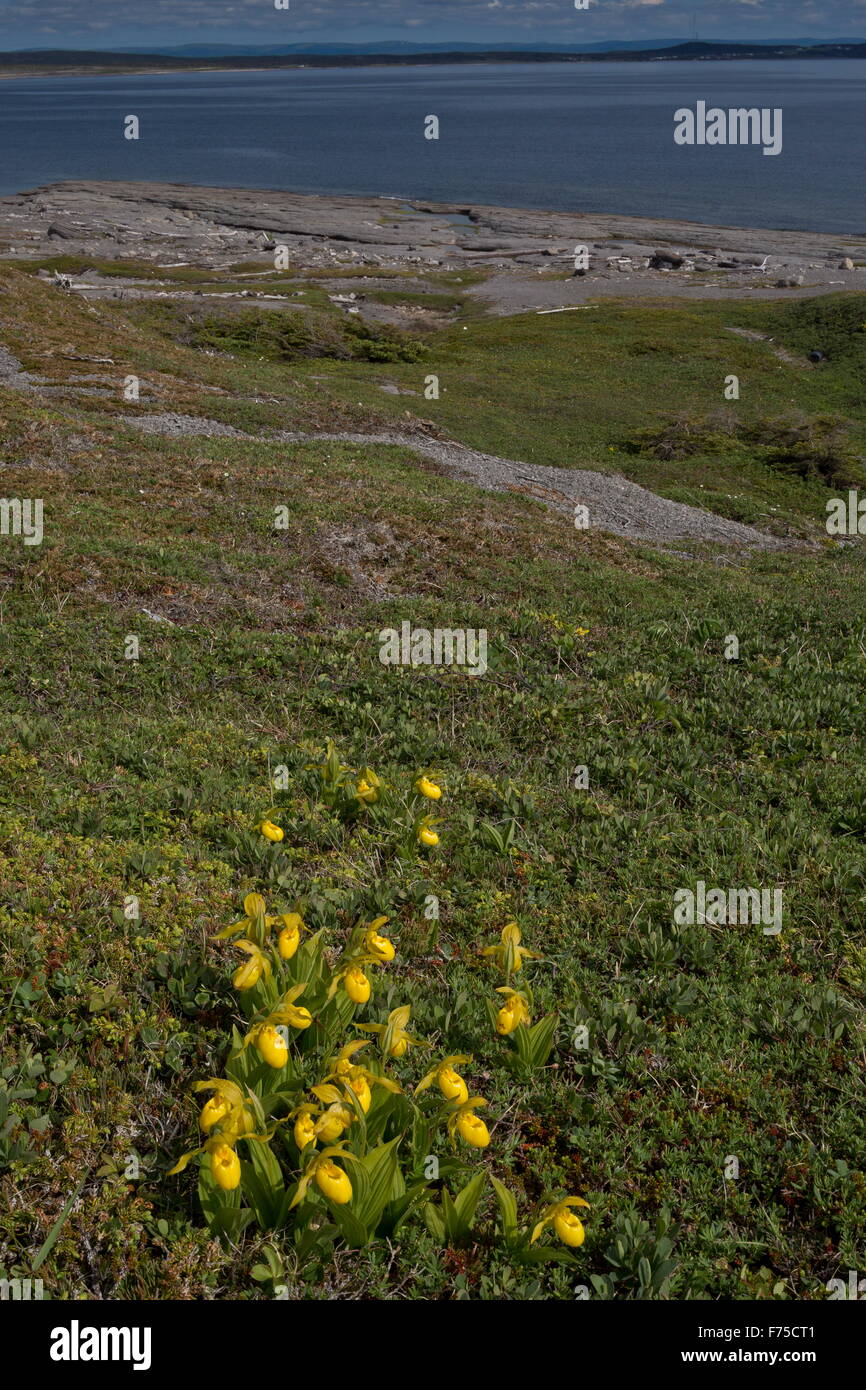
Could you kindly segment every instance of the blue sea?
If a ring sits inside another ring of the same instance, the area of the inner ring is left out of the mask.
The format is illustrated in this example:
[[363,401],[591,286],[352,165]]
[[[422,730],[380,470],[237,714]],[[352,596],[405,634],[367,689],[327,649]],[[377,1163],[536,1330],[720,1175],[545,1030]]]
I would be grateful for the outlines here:
[[[0,81],[0,193],[14,193],[64,179],[140,180],[326,193],[378,194],[409,199],[677,218],[706,223],[866,234],[866,63],[853,60],[760,61],[470,65],[19,79]],[[673,142],[674,110],[702,100],[710,106],[783,109],[782,154],[766,158],[759,147],[682,147]],[[140,140],[123,139],[124,117],[140,117]],[[440,118],[439,141],[423,138],[427,115]]]

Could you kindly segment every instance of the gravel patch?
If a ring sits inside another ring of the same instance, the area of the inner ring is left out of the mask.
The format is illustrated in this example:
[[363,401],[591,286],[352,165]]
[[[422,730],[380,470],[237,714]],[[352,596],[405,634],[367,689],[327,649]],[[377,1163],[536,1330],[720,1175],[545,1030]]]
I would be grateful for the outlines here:
[[116,417],[124,423],[140,430],[144,433],[172,437],[200,436],[213,437],[228,437],[246,439],[257,438],[221,422],[172,412],[135,416],[124,416]]
[[147,433],[180,436],[231,437],[284,443],[341,442],[350,444],[400,446],[437,464],[447,474],[492,492],[515,493],[529,497],[574,520],[576,505],[587,508],[589,530],[599,530],[626,538],[666,543],[684,539],[773,550],[789,547],[789,542],[704,510],[665,499],[618,474],[609,475],[589,470],[569,470],[529,464],[477,452],[454,441],[388,432],[366,433],[338,432],[332,433],[278,432],[268,436],[251,436],[212,420],[172,413],[120,418]]
[[40,379],[22,369],[22,365],[18,359],[4,347],[0,345],[0,386],[10,389],[23,390],[36,390]]

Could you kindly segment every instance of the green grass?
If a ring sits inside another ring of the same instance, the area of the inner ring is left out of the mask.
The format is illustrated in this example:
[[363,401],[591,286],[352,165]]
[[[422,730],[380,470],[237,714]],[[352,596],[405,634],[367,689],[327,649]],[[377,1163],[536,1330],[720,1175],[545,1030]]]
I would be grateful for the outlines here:
[[[674,500],[704,506],[749,523],[775,524],[781,511],[802,530],[825,513],[818,487],[802,487],[796,470],[785,476],[768,464],[752,438],[743,449],[740,437],[744,428],[764,434],[772,451],[775,422],[829,417],[839,424],[840,444],[861,479],[866,448],[860,385],[866,363],[866,296],[853,295],[790,304],[601,303],[581,313],[464,322],[440,335],[421,367],[397,367],[389,373],[399,385],[423,391],[423,380],[431,371],[440,377],[440,400],[424,403],[424,413],[464,443],[505,457],[556,467],[585,467],[618,472]],[[674,426],[704,435],[707,447],[684,460],[636,447],[648,430],[665,431]],[[327,385],[339,395],[386,409],[368,371],[343,363],[327,371]],[[732,326],[773,335],[777,343],[748,341],[727,330]],[[822,343],[831,360],[811,370],[805,354]],[[802,356],[802,366],[781,362],[772,350],[779,344]],[[740,378],[740,401],[725,400],[726,377]]]
[[[111,419],[112,405],[4,394],[4,495],[45,498],[45,544],[0,539],[4,679],[0,723],[0,925],[6,1042],[1,1072],[17,1120],[2,1133],[0,1199],[4,1273],[27,1273],[78,1183],[85,1184],[39,1271],[50,1298],[263,1298],[261,1238],[223,1247],[204,1228],[190,1175],[164,1176],[195,1135],[194,1081],[221,1073],[237,1006],[213,932],[237,917],[243,892],[258,886],[273,903],[299,901],[336,946],[359,913],[390,912],[398,953],[366,1016],[411,1003],[413,1030],[443,1052],[472,1052],[471,1081],[488,1099],[493,1142],[480,1161],[514,1190],[525,1214],[552,1191],[587,1197],[587,1242],[568,1265],[522,1267],[494,1240],[491,1192],[472,1243],[443,1250],[419,1221],[365,1252],[297,1260],[289,1232],[269,1237],[294,1297],[573,1298],[576,1285],[638,1297],[640,1256],[655,1245],[628,1224],[670,1211],[675,1262],[668,1297],[821,1299],[827,1279],[865,1264],[866,1138],[862,1100],[866,805],[863,752],[866,587],[861,547],[691,557],[576,531],[533,502],[448,481],[396,448],[143,438]],[[671,496],[739,491],[743,507],[794,531],[821,531],[826,475],[779,471],[766,451],[822,447],[821,418],[845,419],[844,444],[855,458],[864,426],[854,395],[861,348],[823,299],[811,307],[839,336],[827,366],[808,372],[724,331],[725,322],[767,331],[795,351],[816,331],[803,306],[607,306],[591,313],[473,324],[431,340],[432,364],[387,364],[388,377],[408,386],[438,368],[447,391],[422,409],[466,442],[534,461],[615,467]],[[17,274],[3,339],[35,369],[54,371],[67,347],[159,374],[166,407],[292,427],[389,418],[377,364],[211,358],[112,306],[85,306]],[[441,850],[399,872],[364,821],[347,828],[318,803],[307,767],[332,737],[343,759],[404,786],[423,767],[437,767],[445,786]],[[512,916],[543,959],[531,969],[539,1009],[561,1010],[552,1064],[530,1082],[515,1076],[484,1009],[496,981],[478,952]],[[377,632],[408,618],[417,626],[487,628],[490,669],[484,678],[381,666]],[[783,888],[786,921],[779,937],[752,926],[674,928],[672,894],[696,883]],[[240,836],[275,804],[287,834],[275,883]],[[725,428],[711,429],[726,373],[740,371],[745,389]],[[805,432],[784,446],[748,429],[781,417]],[[514,823],[514,847],[501,854],[485,829]],[[428,892],[442,904],[438,932],[422,914]],[[257,407],[214,391],[277,396]],[[289,530],[272,529],[276,505],[289,507]],[[726,635],[739,635],[739,660],[724,659]],[[589,790],[572,789],[578,765],[589,767]],[[411,1059],[397,1070],[409,1083],[425,1066]],[[276,766],[289,768],[289,788],[272,790]],[[140,921],[123,916],[128,895],[140,898]],[[123,657],[128,635],[139,637],[140,660]]]

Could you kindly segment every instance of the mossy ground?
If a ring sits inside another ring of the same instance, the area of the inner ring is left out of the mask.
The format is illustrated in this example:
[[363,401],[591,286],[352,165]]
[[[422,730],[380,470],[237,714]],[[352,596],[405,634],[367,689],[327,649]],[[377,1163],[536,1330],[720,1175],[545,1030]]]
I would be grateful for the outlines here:
[[[418,362],[261,358],[246,343],[211,356],[121,305],[86,305],[9,268],[0,277],[0,339],[32,369],[66,381],[84,356],[113,358],[116,399],[3,394],[3,495],[45,498],[43,546],[2,537],[2,822],[0,860],[5,1082],[17,1120],[2,1133],[2,1266],[9,1276],[38,1268],[50,1298],[261,1298],[259,1238],[225,1249],[203,1227],[191,1178],[164,1175],[196,1129],[192,1082],[220,1072],[236,1007],[214,931],[235,917],[245,889],[307,899],[338,942],[357,913],[390,909],[398,953],[368,1016],[410,1002],[414,1029],[444,1052],[468,1051],[489,1104],[494,1141],[482,1160],[517,1193],[524,1211],[552,1189],[588,1197],[587,1241],[569,1268],[516,1269],[482,1224],[476,1242],[444,1253],[417,1223],[394,1246],[295,1263],[290,1238],[270,1237],[297,1298],[573,1298],[575,1285],[616,1272],[611,1243],[632,1210],[651,1222],[667,1207],[677,1225],[671,1298],[822,1298],[826,1279],[865,1265],[866,1163],[863,1078],[866,594],[861,546],[835,548],[823,533],[829,419],[834,466],[862,476],[863,304],[850,297],[793,306],[607,304],[587,314],[480,321],[474,308],[441,334],[410,340]],[[518,460],[617,469],[661,493],[823,543],[777,554],[683,554],[576,531],[526,498],[488,495],[443,477],[397,448],[143,437],[120,423],[122,378],[135,371],[154,387],[154,404],[254,429],[379,426],[411,406],[465,442]],[[344,759],[402,784],[433,765],[446,785],[441,849],[397,883],[369,828],[345,829],[315,802],[305,768],[331,736]],[[478,951],[513,916],[544,960],[532,973],[540,1007],[562,1011],[552,1064],[530,1083],[514,1079],[483,1005],[496,982]],[[488,629],[487,676],[382,667],[377,631],[409,618],[415,626]],[[776,938],[751,925],[674,930],[672,894],[696,882],[784,888],[785,928]],[[287,831],[278,884],[263,884],[238,835],[275,804]],[[726,331],[728,324],[768,333],[797,357],[819,332],[832,344],[830,361],[813,370]],[[770,459],[761,421],[794,429],[794,467]],[[616,1296],[637,1294],[639,1249],[633,1241]],[[514,821],[515,846],[503,855],[485,829]],[[742,378],[741,402],[722,401],[726,374]],[[420,395],[393,401],[377,388],[386,379]],[[427,893],[442,903],[438,929],[422,915]],[[422,398],[428,372],[445,386],[439,402]],[[273,792],[275,766],[290,768],[289,790]],[[574,766],[589,767],[589,791],[572,788]],[[273,530],[276,505],[289,507],[289,531]],[[729,633],[740,636],[739,661],[723,659]],[[580,1022],[590,1025],[590,1048],[572,1046]],[[128,895],[140,898],[140,920],[123,917]],[[124,659],[128,635],[139,637],[139,661]]]

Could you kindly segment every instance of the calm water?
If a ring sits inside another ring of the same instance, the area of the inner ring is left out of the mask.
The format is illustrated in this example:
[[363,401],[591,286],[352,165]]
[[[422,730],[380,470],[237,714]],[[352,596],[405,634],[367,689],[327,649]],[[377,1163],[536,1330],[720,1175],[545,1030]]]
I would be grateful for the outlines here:
[[[362,193],[540,208],[667,216],[714,223],[866,233],[865,63],[852,60],[790,62],[472,66],[35,79],[0,81],[0,192],[11,193],[61,179],[131,179],[332,193]],[[784,108],[784,152],[766,158],[759,147],[678,148],[673,141],[673,112],[701,99],[712,105]],[[131,112],[142,119],[138,143],[122,138],[122,119]],[[424,117],[439,115],[442,136],[437,143],[423,139]]]

